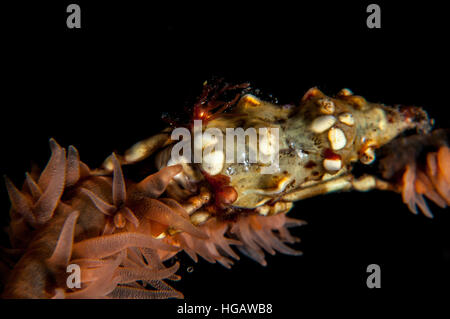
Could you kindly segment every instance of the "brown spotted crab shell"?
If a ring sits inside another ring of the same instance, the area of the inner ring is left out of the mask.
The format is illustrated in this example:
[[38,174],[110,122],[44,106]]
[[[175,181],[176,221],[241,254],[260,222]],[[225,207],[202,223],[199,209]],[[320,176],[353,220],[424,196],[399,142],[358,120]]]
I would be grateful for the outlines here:
[[316,88],[312,88],[305,94],[299,106],[281,106],[260,100],[252,95],[244,95],[232,112],[234,116],[224,114],[208,122],[203,128],[220,128],[225,135],[226,128],[242,127],[244,129],[266,127],[279,129],[279,164],[273,174],[261,174],[261,169],[268,164],[256,163],[221,163],[222,169],[218,173],[230,177],[230,184],[237,192],[238,196],[233,206],[245,208],[254,208],[291,192],[317,185],[336,178],[350,172],[353,163],[359,161],[365,164],[371,164],[375,158],[375,149],[387,143],[407,129],[417,128],[425,131],[429,129],[429,121],[425,112],[417,108],[396,108],[368,102],[362,97],[353,95],[349,90],[344,89],[334,98],[328,97]]

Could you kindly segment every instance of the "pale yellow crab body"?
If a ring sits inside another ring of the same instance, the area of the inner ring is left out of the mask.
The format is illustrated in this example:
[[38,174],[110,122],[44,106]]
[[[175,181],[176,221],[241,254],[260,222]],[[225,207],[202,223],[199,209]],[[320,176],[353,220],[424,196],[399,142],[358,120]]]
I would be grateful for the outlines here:
[[[203,157],[201,163],[183,163],[184,172],[175,178],[179,186],[169,187],[170,195],[180,200],[192,194],[189,185],[204,179],[202,173],[206,173],[210,176],[223,175],[229,177],[229,184],[238,194],[231,207],[257,210],[262,215],[285,212],[291,208],[293,201],[334,191],[355,189],[363,191],[375,188],[386,189],[390,186],[371,176],[366,176],[356,179],[351,173],[354,163],[359,162],[368,165],[375,161],[375,150],[389,142],[405,130],[416,129],[426,132],[430,127],[430,122],[425,112],[419,108],[411,107],[389,107],[382,104],[371,103],[359,96],[354,95],[347,89],[343,89],[334,97],[328,97],[316,88],[312,88],[304,96],[298,106],[289,105],[283,106],[264,101],[250,94],[244,95],[230,112],[220,114],[205,122],[202,127],[203,133],[209,129],[220,130],[223,148]],[[171,128],[133,146],[122,159],[123,164],[133,163],[142,160],[160,148],[164,148],[156,158],[158,168],[177,163],[170,159],[170,151],[176,141],[170,140]],[[236,142],[233,146],[234,157],[231,162],[226,159],[225,152],[227,148],[227,129],[239,129],[245,132],[249,129],[255,129],[259,134],[256,142],[245,137],[245,147],[239,149]],[[217,144],[217,137],[206,139],[203,135],[203,150],[212,144]],[[257,162],[249,162],[249,152],[252,148],[257,151]],[[266,143],[261,143],[260,128],[266,129]],[[273,157],[271,162],[259,160],[262,153]],[[192,142],[194,152],[196,140],[194,136]],[[106,161],[104,167],[112,166]],[[269,172],[265,171],[268,167],[272,168]],[[277,135],[272,133],[277,129]]]
[[[224,163],[220,173],[230,177],[230,184],[237,190],[238,198],[232,205],[245,208],[254,208],[274,199],[282,199],[287,194],[322,184],[349,173],[354,162],[360,161],[364,164],[371,164],[375,158],[375,149],[385,144],[407,129],[417,127],[417,123],[407,118],[400,110],[382,105],[367,102],[361,97],[352,95],[348,90],[342,90],[336,98],[327,97],[315,87],[307,93],[298,107],[289,106],[285,107],[262,101],[251,95],[243,96],[234,111],[236,117],[220,117],[208,123],[205,128],[218,128],[225,132],[228,127],[241,127],[245,130],[252,127],[257,128],[263,127],[278,128],[279,136],[278,163],[274,172],[270,174],[263,174],[261,169],[269,165],[262,163]],[[250,147],[247,140],[246,151]],[[249,155],[236,155],[241,158]]]

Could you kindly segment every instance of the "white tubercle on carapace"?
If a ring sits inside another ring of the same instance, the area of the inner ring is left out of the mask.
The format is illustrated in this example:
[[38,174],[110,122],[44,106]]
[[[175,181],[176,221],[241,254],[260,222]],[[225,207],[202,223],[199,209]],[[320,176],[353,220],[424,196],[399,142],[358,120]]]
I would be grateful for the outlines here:
[[342,166],[342,162],[341,159],[337,158],[326,158],[325,160],[324,158],[323,164],[324,168],[328,171],[336,171],[340,170]]
[[348,126],[353,126],[355,122],[354,119],[353,115],[350,113],[346,112],[339,115],[339,121],[347,125]]
[[202,167],[207,173],[211,175],[215,175],[219,174],[222,170],[224,165],[225,156],[223,152],[223,151],[212,150],[214,151],[210,152],[209,152],[203,155]]
[[347,142],[344,132],[341,129],[337,128],[331,128],[328,132],[328,138],[331,146],[333,150],[339,150],[345,147]]
[[313,132],[317,133],[321,133],[327,130],[333,126],[336,121],[335,117],[331,115],[325,115],[317,118],[312,122],[310,127]]

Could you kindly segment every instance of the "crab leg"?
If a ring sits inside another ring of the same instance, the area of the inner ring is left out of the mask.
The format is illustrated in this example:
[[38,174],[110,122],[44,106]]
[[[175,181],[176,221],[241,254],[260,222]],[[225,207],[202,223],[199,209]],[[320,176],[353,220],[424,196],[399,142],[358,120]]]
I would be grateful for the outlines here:
[[[153,154],[157,150],[166,146],[174,142],[170,137],[171,128],[165,128],[162,132],[144,140],[138,142],[125,152],[124,156],[119,158],[120,164],[125,165],[135,163],[143,160]],[[103,169],[108,172],[112,172],[113,168],[112,158],[110,157],[106,158],[102,165]]]
[[199,209],[204,205],[209,202],[211,198],[211,194],[209,190],[206,188],[202,187],[199,194],[191,197],[184,203],[181,205],[188,214],[190,215],[192,214]]
[[301,189],[288,193],[281,197],[281,200],[286,201],[296,201],[315,196],[338,191],[348,191],[352,190],[363,191],[367,191],[375,189],[384,190],[395,190],[392,185],[371,175],[365,175],[357,179],[351,174],[347,174],[334,179],[330,180],[320,184]]

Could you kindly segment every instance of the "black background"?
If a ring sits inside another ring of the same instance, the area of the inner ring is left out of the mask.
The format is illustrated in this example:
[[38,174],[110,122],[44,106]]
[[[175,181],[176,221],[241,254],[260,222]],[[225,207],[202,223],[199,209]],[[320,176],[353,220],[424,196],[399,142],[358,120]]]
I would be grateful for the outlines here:
[[[49,157],[48,139],[53,136],[62,146],[75,145],[88,166],[96,167],[114,150],[121,153],[135,142],[159,131],[166,124],[160,120],[161,113],[178,110],[194,101],[201,91],[203,81],[215,77],[223,77],[230,82],[248,81],[267,96],[271,94],[282,103],[297,103],[309,87],[316,86],[331,96],[344,86],[374,102],[423,106],[436,121],[436,127],[449,127],[448,111],[448,32],[444,8],[432,3],[396,2],[397,4],[376,1],[381,7],[382,29],[368,29],[366,23],[368,2],[311,2],[228,3],[200,4],[167,2],[160,4],[120,1],[78,1],[81,8],[82,29],[68,30],[66,23],[68,1],[39,1],[1,6],[2,36],[2,123],[0,127],[2,140],[1,172],[20,185],[32,160],[43,167]],[[244,257],[230,270],[202,261],[197,264],[182,255],[181,282],[174,285],[185,294],[187,304],[256,303],[273,303],[275,314],[283,310],[298,313],[313,300],[340,301],[342,306],[350,308],[362,302],[375,306],[404,297],[447,296],[450,282],[450,213],[431,204],[435,219],[411,215],[398,194],[376,192],[333,194],[298,202],[289,215],[307,221],[308,225],[294,231],[303,241],[296,246],[305,253],[300,257],[277,255],[267,257],[268,267],[263,267]],[[368,290],[366,267],[373,263],[381,265],[381,289]],[[145,303],[174,315],[178,304],[185,301],[154,301]],[[9,206],[5,188],[1,185],[2,224],[6,225]],[[190,266],[194,267],[192,274],[185,270]]]

